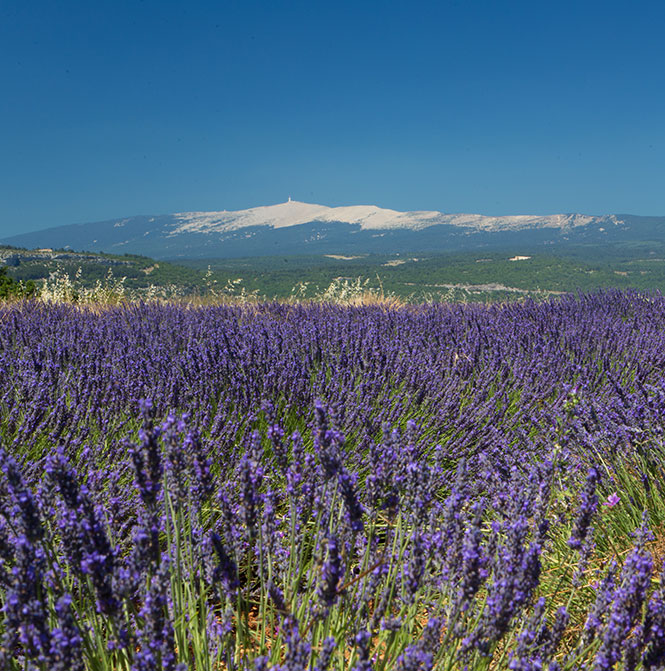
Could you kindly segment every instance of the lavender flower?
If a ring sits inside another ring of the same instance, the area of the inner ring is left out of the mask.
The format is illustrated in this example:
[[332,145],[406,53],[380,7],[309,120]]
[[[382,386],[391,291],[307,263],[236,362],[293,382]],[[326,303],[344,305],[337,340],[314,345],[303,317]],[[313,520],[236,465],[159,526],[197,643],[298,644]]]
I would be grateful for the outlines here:
[[152,578],[144,595],[143,605],[139,613],[141,624],[138,640],[139,649],[135,656],[131,671],[185,671],[187,666],[177,664],[174,646],[174,637],[172,625],[168,615],[168,592],[170,584],[168,565],[164,563]]
[[346,518],[351,529],[355,533],[361,532],[364,528],[362,516],[364,511],[356,490],[356,478],[347,472],[344,468],[340,468],[338,475],[338,483],[343,502],[344,502],[346,513]]
[[7,452],[0,446],[0,469],[4,475],[7,489],[7,499],[2,511],[7,519],[16,520],[29,543],[36,543],[43,538],[44,532],[41,522],[39,510],[33,494],[24,482],[20,469],[14,458],[7,454]]
[[494,643],[501,639],[508,629],[512,620],[528,601],[539,580],[541,547],[536,543],[525,544],[528,524],[522,516],[507,525],[505,542],[498,547],[492,566],[492,580],[488,585],[488,594],[480,622],[476,630],[467,636],[463,643],[463,650],[467,651],[474,647],[485,655]]
[[409,645],[406,649],[395,661],[395,667],[396,671],[430,671],[433,667],[433,659],[431,654],[425,651],[419,645]]
[[58,617],[59,627],[51,631],[51,635],[49,655],[49,669],[53,671],[81,671],[85,668],[81,648],[81,637],[73,615],[71,607],[72,599],[71,595],[67,594],[59,599],[55,606],[55,610]]
[[154,510],[161,487],[161,480],[163,469],[159,441],[161,430],[153,426],[154,410],[151,400],[143,400],[140,404],[140,408],[143,419],[143,425],[139,433],[140,444],[129,446],[135,473],[136,483],[141,498],[147,510]]
[[604,616],[614,599],[618,569],[616,562],[612,561],[603,579],[596,586],[596,598],[591,608],[588,613],[584,628],[584,632],[581,641],[581,646],[586,646],[592,641],[598,631],[602,626]]
[[337,537],[331,533],[327,539],[326,559],[322,566],[321,573],[321,578],[317,586],[317,596],[326,611],[337,602],[339,595],[338,589],[342,580],[344,575],[345,567],[339,552],[339,543]]
[[25,483],[16,461],[0,448],[0,464],[5,477],[7,490],[2,512],[10,523],[15,523],[19,533],[13,538],[14,554],[14,564],[9,575],[4,607],[5,620],[1,655],[21,644],[27,657],[42,663],[49,659],[51,642],[44,581],[46,565],[44,553],[40,543],[44,535],[37,504],[32,493]]
[[198,509],[203,503],[209,499],[213,492],[214,486],[210,469],[211,465],[211,460],[205,456],[200,435],[197,430],[190,430],[186,436],[182,448],[184,452],[188,455],[191,466],[192,474],[191,495],[194,506]]
[[541,598],[536,603],[532,613],[526,620],[518,637],[516,650],[510,654],[509,670],[514,671],[531,671],[535,669],[544,669],[548,663],[553,661],[552,657],[556,651],[568,621],[568,615],[564,608],[558,609],[552,629],[549,628],[545,612],[545,599]]
[[106,532],[106,527],[101,512],[94,504],[85,485],[79,484],[76,471],[71,467],[61,446],[46,460],[46,474],[53,487],[59,491],[64,504],[64,510],[60,511],[58,525],[63,536],[65,550],[70,558],[70,564],[75,571],[90,578],[97,595],[97,607],[100,613],[115,614],[120,605],[113,591],[113,579],[116,567],[115,562],[115,554]]
[[209,537],[209,541],[211,552],[210,554],[214,556],[213,562],[206,576],[207,580],[212,584],[221,583],[223,587],[223,592],[231,601],[235,600],[236,592],[239,584],[236,564],[228,553],[222,542],[221,536],[214,532],[210,532]]
[[[241,513],[244,525],[250,538],[253,539],[257,532],[257,525],[261,498],[260,488],[262,483],[264,472],[261,466],[248,454],[244,454],[239,465],[239,476],[241,491]],[[255,433],[253,437],[254,444],[258,439],[258,434]]]
[[402,578],[405,590],[405,603],[410,604],[415,602],[425,571],[426,562],[424,541],[422,535],[416,531],[411,538],[409,559],[403,574]]
[[596,514],[598,506],[598,498],[596,494],[596,489],[599,479],[598,470],[594,467],[589,469],[585,485],[580,494],[580,504],[571,535],[568,543],[572,549],[580,549],[583,545],[588,533],[594,515]]
[[335,637],[329,636],[323,641],[322,648],[313,671],[328,671],[336,645]]
[[4,607],[5,619],[1,654],[16,648],[19,644],[28,658],[43,663],[49,660],[51,648],[51,632],[49,628],[47,605],[44,599],[45,592],[44,577],[45,562],[42,549],[33,545],[27,536],[21,535],[15,539],[16,555],[16,563],[12,570],[12,581],[7,593]]
[[473,509],[473,519],[465,532],[462,547],[462,559],[460,571],[461,577],[459,592],[459,601],[462,612],[468,609],[473,598],[487,575],[486,566],[489,560],[484,554],[482,544],[483,536],[481,525],[484,508],[484,502],[475,503]]
[[371,634],[367,631],[362,630],[356,634],[354,642],[357,659],[351,671],[372,671],[373,667],[370,658],[370,652],[369,648],[371,639]]
[[614,667],[621,657],[624,646],[641,610],[650,581],[653,563],[650,553],[645,552],[638,547],[629,554],[625,561],[619,584],[613,595],[613,601],[605,629],[603,633],[601,646],[594,661],[594,671],[608,671]]
[[293,618],[287,617],[284,623],[284,628],[286,631],[286,650],[284,662],[280,667],[281,671],[308,671],[311,653],[311,645],[301,637],[297,622]]
[[170,413],[160,429],[163,443],[165,447],[165,454],[170,495],[180,504],[184,503],[187,499],[187,484],[186,477],[188,468],[187,459],[187,454],[181,443],[181,436],[186,424],[182,419],[178,421],[174,413]]
[[644,651],[642,657],[643,668],[649,671],[662,668],[665,664],[665,566],[659,577],[659,586],[653,593],[647,605],[643,629]]

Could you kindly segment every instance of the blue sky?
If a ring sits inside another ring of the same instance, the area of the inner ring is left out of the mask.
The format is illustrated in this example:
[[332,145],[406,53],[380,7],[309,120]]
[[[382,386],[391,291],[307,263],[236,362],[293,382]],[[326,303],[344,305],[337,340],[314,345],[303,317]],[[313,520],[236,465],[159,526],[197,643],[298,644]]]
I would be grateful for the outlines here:
[[61,2],[2,0],[0,10],[0,235],[124,216],[194,210],[239,209],[293,199],[330,205],[371,204],[402,210],[421,209],[492,214],[576,212],[665,215],[665,2],[533,1],[384,2],[168,1]]

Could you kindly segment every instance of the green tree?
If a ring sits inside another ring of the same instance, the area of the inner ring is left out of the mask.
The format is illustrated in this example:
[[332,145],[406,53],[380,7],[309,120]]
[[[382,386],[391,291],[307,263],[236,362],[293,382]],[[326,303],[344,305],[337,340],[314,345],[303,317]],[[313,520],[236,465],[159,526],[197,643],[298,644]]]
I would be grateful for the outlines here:
[[0,299],[16,298],[23,297],[29,297],[34,295],[36,291],[36,284],[31,280],[25,283],[16,281],[7,274],[7,267],[0,267]]

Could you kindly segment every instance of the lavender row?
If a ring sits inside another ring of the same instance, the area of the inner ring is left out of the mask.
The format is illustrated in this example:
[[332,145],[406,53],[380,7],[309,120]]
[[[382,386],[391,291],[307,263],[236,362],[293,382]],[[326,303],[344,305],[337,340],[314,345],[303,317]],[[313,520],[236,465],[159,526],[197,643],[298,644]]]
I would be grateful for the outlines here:
[[234,438],[238,423],[250,424],[265,400],[274,403],[284,415],[303,416],[318,398],[330,408],[340,428],[363,443],[377,436],[385,422],[396,424],[419,416],[427,431],[455,442],[450,447],[460,454],[511,439],[518,428],[528,432],[533,425],[552,426],[572,388],[598,405],[623,403],[623,394],[639,393],[651,398],[659,387],[665,362],[663,298],[616,293],[538,304],[528,303],[497,307],[437,305],[397,310],[269,304],[254,308],[226,307],[195,310],[155,305],[131,305],[94,314],[65,305],[26,304],[22,309],[4,308],[0,323],[0,376],[9,382],[0,389],[5,438],[30,441],[34,435],[48,435],[53,442],[117,431],[115,423],[132,412],[140,398],[151,398],[162,416],[171,411],[196,409],[193,420],[207,436],[220,441]]
[[0,335],[0,371],[7,382],[2,389],[1,581],[3,658],[6,668],[281,668],[285,669],[548,668],[662,668],[665,657],[665,594],[658,574],[660,529],[665,521],[662,473],[664,300],[657,296],[611,293],[500,307],[432,306],[396,310],[267,304],[250,309],[126,306],[99,313],[31,304],[4,310]]

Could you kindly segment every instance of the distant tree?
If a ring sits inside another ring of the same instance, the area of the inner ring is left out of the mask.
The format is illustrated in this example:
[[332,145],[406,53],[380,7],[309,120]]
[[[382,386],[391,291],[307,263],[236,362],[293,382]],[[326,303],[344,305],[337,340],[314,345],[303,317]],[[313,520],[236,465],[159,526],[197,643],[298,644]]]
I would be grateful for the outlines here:
[[36,284],[31,280],[25,283],[16,281],[7,274],[7,268],[3,266],[4,267],[0,267],[0,299],[16,298],[23,297],[30,297],[34,295],[36,291]]

